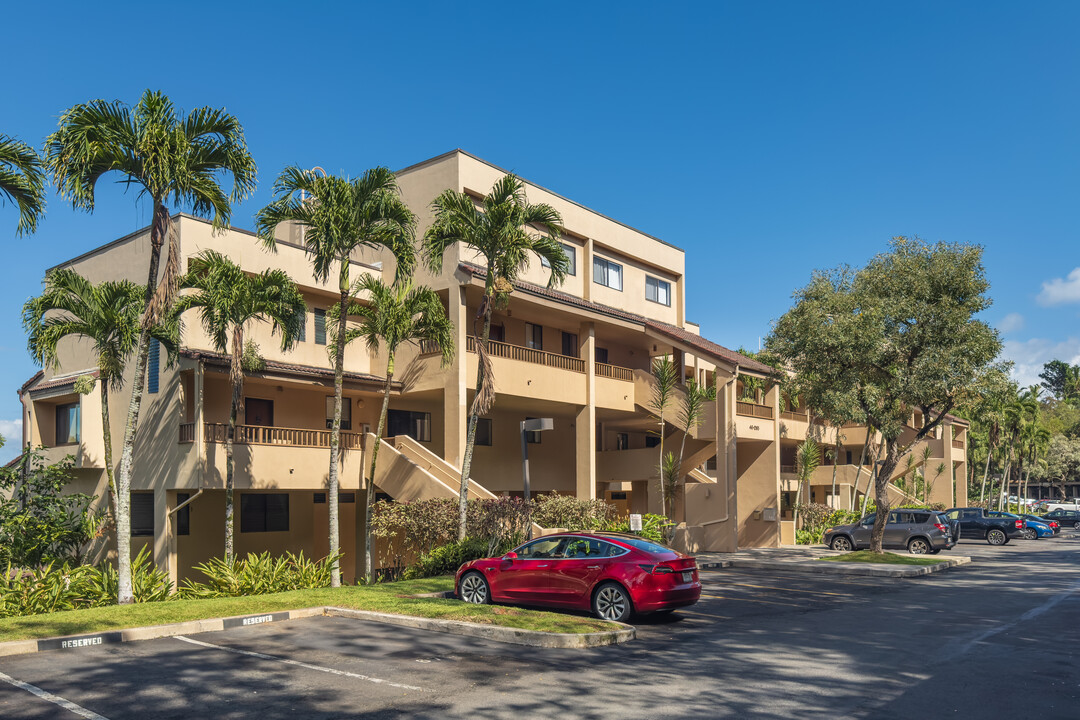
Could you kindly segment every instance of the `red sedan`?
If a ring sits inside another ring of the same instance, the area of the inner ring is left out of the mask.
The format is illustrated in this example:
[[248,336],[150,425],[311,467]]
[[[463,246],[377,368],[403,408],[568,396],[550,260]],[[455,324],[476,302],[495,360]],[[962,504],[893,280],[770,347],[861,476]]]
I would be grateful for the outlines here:
[[701,588],[695,559],[636,536],[613,533],[575,533],[546,536],[530,541],[501,557],[475,560],[465,564],[457,571],[454,592],[464,601],[474,603],[500,602],[527,605],[541,605],[591,611],[603,619],[625,622],[635,613],[666,612],[696,603],[700,599]]

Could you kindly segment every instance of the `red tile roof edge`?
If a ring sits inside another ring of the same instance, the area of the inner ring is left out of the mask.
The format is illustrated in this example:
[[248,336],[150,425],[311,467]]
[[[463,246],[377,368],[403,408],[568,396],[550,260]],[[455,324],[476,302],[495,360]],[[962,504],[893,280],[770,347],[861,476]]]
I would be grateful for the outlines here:
[[[278,362],[279,361],[265,360],[267,370],[274,370],[302,376],[310,376],[333,379],[335,374],[332,369],[313,366]],[[223,354],[199,350],[181,350],[179,354],[185,358],[208,361],[216,365],[228,366],[231,358]],[[346,371],[344,375],[345,379],[382,384],[386,378],[370,374],[350,372]],[[398,381],[392,381],[392,388],[400,389],[402,384]]]

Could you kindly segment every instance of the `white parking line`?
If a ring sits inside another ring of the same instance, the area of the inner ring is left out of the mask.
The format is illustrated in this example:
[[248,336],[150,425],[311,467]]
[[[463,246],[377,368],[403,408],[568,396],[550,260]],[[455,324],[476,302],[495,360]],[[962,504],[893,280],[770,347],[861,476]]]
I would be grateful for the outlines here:
[[322,666],[313,665],[290,659],[224,646],[217,645],[192,639],[184,636],[174,636],[174,639],[204,647],[265,660],[269,660],[326,673],[353,678],[397,688],[412,690],[423,691],[423,688],[394,682],[387,680]]
[[0,672],[0,680],[1,680],[61,707],[80,717],[90,720],[109,720],[98,714],[86,709],[67,700],[35,686],[25,683]]

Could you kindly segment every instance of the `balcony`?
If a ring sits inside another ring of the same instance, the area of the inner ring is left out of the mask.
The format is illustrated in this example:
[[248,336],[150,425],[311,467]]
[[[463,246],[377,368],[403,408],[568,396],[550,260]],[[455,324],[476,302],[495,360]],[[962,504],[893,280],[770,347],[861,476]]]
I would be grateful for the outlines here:
[[[237,425],[234,443],[249,445],[267,445],[306,448],[330,448],[331,430]],[[203,442],[221,444],[226,442],[228,425],[221,423],[205,423],[203,430]],[[362,433],[342,431],[340,434],[341,448],[351,450],[357,450],[362,448]],[[194,423],[181,424],[179,442],[194,442]]]
[[772,407],[745,401],[736,401],[736,414],[740,416],[772,420],[774,416]]
[[[585,361],[581,359],[515,345],[499,341],[488,340],[488,354],[492,357],[503,358],[555,368],[584,374],[586,370]],[[476,353],[476,339],[470,335],[467,339],[467,352]]]
[[952,439],[952,446],[954,449],[958,449],[962,450],[966,447],[963,439]]
[[595,362],[594,364],[596,377],[600,377],[609,378],[629,382],[633,382],[633,371],[627,368],[611,365],[605,363]]

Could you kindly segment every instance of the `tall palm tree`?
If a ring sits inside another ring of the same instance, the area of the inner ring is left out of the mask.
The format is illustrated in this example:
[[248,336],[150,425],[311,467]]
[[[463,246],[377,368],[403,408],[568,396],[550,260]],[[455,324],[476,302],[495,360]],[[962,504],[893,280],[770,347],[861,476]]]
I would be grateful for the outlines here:
[[[367,295],[366,303],[353,300],[348,310],[348,315],[361,318],[360,325],[346,329],[345,342],[360,338],[364,339],[369,350],[376,352],[385,347],[387,362],[382,404],[366,483],[365,520],[365,580],[369,585],[373,580],[371,523],[377,459],[385,424],[395,368],[396,353],[403,344],[433,343],[440,349],[443,367],[453,361],[454,351],[453,326],[437,293],[426,287],[413,285],[410,279],[402,279],[390,286],[370,274],[363,274],[356,285],[353,297],[364,291]],[[337,342],[336,334],[332,341]]]
[[[352,256],[363,249],[390,249],[397,261],[397,277],[407,277],[415,265],[415,216],[401,199],[395,176],[390,170],[380,167],[368,170],[359,178],[324,176],[293,166],[285,169],[274,183],[275,199],[258,213],[256,220],[258,233],[267,249],[276,250],[275,231],[279,224],[292,221],[304,231],[304,244],[316,279],[325,282],[336,268],[338,278],[339,308],[349,308],[353,287],[350,276]],[[345,341],[334,345],[335,393],[328,476],[329,542],[333,566],[331,581],[333,587],[340,586],[340,525],[338,501],[341,416]],[[337,319],[336,337],[346,337],[348,312],[340,312]]]
[[202,325],[218,352],[230,353],[230,382],[232,391],[226,443],[225,522],[225,559],[230,562],[234,556],[234,472],[233,449],[238,414],[242,407],[244,371],[243,364],[245,327],[254,322],[272,322],[272,333],[281,334],[281,351],[287,351],[296,343],[302,330],[306,308],[303,298],[296,285],[283,270],[266,270],[258,275],[249,275],[227,257],[215,251],[206,250],[190,260],[188,272],[179,279],[181,287],[195,292],[181,295],[175,305],[174,314],[178,317],[189,309],[198,309]]
[[799,507],[803,500],[804,487],[809,484],[814,473],[821,463],[821,448],[814,439],[808,437],[796,447],[796,471],[798,482],[795,503],[793,511],[793,522],[797,531],[798,511]]
[[569,260],[558,239],[563,231],[560,213],[545,203],[531,204],[527,201],[524,182],[510,173],[496,181],[490,192],[477,205],[469,195],[455,190],[445,190],[431,203],[436,217],[423,238],[423,254],[431,272],[440,273],[447,248],[460,244],[476,252],[486,263],[485,287],[476,320],[483,324],[479,332],[474,321],[474,333],[479,361],[475,396],[470,411],[459,493],[459,539],[464,539],[469,479],[478,418],[493,406],[495,399],[494,383],[487,351],[493,307],[507,305],[514,281],[529,265],[531,256],[536,255],[550,267],[549,287],[563,282],[569,270]]
[[[172,227],[169,205],[188,208],[196,215],[210,218],[217,229],[229,226],[232,204],[246,198],[256,187],[256,166],[247,149],[241,124],[224,110],[200,107],[183,116],[163,93],[146,90],[134,108],[118,101],[95,100],[74,106],[62,114],[58,128],[46,141],[45,163],[63,197],[70,200],[75,208],[93,212],[98,179],[112,172],[120,173],[122,183],[140,188],[139,195],[149,197],[153,205],[144,315],[136,348],[136,365],[117,478],[118,603],[133,603],[130,563],[130,487],[135,439],[145,383],[152,327],[167,317],[177,292],[180,261],[178,239]],[[226,194],[219,183],[222,174],[232,174],[232,191]],[[170,244],[165,268],[160,268],[161,250],[167,237]]]
[[46,202],[45,197],[45,175],[39,155],[31,146],[7,135],[0,134],[0,197],[15,203],[19,209],[20,219],[16,229],[16,235],[35,232],[39,218],[44,212]]
[[657,419],[659,438],[659,466],[661,511],[663,515],[668,516],[668,495],[673,493],[679,471],[678,464],[672,452],[664,453],[664,442],[666,431],[666,415],[675,396],[679,370],[668,354],[653,359],[652,371],[653,375],[652,395],[649,401],[649,407]]
[[[113,448],[110,419],[109,391],[122,389],[125,366],[137,343],[144,304],[144,288],[129,281],[108,281],[95,285],[70,268],[51,271],[46,277],[42,294],[27,301],[23,307],[23,324],[28,336],[28,348],[32,357],[43,366],[59,367],[58,345],[64,337],[85,338],[92,343],[97,360],[100,390],[105,469],[108,483],[110,511],[115,522],[117,515],[117,495],[113,472]],[[150,334],[162,343],[171,355],[175,355],[177,331],[175,326],[154,325]]]

